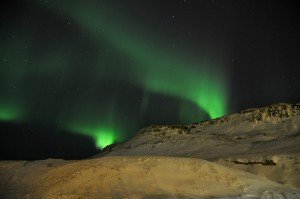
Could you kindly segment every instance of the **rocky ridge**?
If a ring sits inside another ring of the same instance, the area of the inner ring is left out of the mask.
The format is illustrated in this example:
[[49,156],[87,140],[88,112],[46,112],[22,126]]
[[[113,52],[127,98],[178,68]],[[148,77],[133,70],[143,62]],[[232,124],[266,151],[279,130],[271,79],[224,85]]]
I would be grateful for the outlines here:
[[260,108],[254,108],[212,120],[206,121],[185,126],[175,125],[150,126],[143,129],[133,138],[124,143],[108,147],[100,156],[139,156],[143,155],[160,156],[185,157],[203,159],[216,162],[220,164],[257,174],[280,183],[286,184],[300,188],[300,178],[294,176],[300,176],[300,168],[299,164],[300,156],[300,104],[291,104],[281,103]]

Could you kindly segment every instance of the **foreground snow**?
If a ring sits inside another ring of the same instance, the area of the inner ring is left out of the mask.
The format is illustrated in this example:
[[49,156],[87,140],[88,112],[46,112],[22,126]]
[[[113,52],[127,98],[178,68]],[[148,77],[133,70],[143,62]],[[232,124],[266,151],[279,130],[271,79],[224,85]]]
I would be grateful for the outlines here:
[[28,161],[4,161],[0,163],[1,167],[1,176],[0,197],[3,198],[188,198],[207,198],[211,197],[250,198],[300,198],[300,190],[294,189],[271,181],[262,177],[238,170],[225,167],[215,163],[203,160],[190,158],[182,158],[143,156],[145,157],[106,157],[77,161],[50,160],[26,162]]

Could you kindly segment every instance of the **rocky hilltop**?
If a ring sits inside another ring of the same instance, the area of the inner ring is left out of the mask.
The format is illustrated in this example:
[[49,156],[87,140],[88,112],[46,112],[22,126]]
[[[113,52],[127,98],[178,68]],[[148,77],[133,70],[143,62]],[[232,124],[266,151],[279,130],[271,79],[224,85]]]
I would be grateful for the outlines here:
[[102,153],[89,159],[76,161],[69,161],[52,159],[37,161],[0,161],[0,198],[64,198],[68,199],[79,198],[241,198],[245,199],[264,198],[300,198],[300,104],[278,104],[260,108],[250,109],[213,120],[206,121],[185,126],[151,126],[143,129],[134,137],[126,142],[107,147]]
[[143,129],[132,139],[122,144],[109,147],[102,153],[98,156],[166,156],[196,158],[216,162],[223,165],[236,168],[266,177],[280,183],[286,184],[300,188],[300,120],[300,104],[284,104],[282,103],[260,108],[254,108],[226,116],[213,120],[206,121],[185,126],[151,126]]

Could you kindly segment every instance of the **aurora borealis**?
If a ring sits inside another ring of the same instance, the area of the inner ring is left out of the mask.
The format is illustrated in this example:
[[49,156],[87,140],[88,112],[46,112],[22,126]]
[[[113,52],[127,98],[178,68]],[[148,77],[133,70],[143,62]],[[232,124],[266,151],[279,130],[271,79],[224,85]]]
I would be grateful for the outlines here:
[[[269,31],[284,22],[269,23],[268,18],[261,22],[251,18],[252,3],[248,3],[244,8],[239,9],[237,5],[216,1],[205,1],[199,2],[190,0],[174,1],[95,1],[24,0],[3,3],[1,18],[0,56],[1,60],[0,87],[0,122],[21,125],[38,124],[92,138],[96,147],[102,149],[108,145],[128,139],[143,127],[153,124],[186,124],[220,117],[246,107],[280,102],[280,100],[296,100],[298,96],[293,91],[287,92],[286,88],[298,88],[299,81],[291,71],[295,70],[292,60],[293,54],[287,60],[285,56],[280,57],[282,46],[272,47],[273,54],[263,56],[259,54],[271,50],[264,46],[261,52],[257,52],[257,44],[263,43],[267,46],[275,41],[283,41],[285,32],[271,40],[264,40],[273,36],[268,32],[264,35],[259,33],[264,23],[271,24],[264,28]],[[237,28],[254,21],[256,24],[241,30]],[[275,92],[269,82],[274,82],[281,91]],[[293,30],[293,21],[287,26],[284,31]],[[273,79],[280,78],[283,73],[286,77],[279,83]],[[255,36],[260,34],[262,38],[251,37],[250,29]],[[293,16],[286,16],[283,21],[288,21]],[[280,68],[279,64],[284,64],[288,69]],[[272,15],[274,11],[268,11],[265,15]],[[289,9],[290,5],[286,4],[284,8]],[[261,69],[257,71],[258,62]],[[277,68],[270,72],[271,67]],[[240,49],[244,45],[249,47]]]

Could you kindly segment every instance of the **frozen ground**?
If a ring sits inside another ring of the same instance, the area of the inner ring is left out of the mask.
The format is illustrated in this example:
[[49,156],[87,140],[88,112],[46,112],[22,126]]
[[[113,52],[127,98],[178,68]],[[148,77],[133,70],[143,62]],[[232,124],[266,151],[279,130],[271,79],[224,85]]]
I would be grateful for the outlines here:
[[300,166],[299,162],[300,146],[300,105],[280,104],[262,108],[247,110],[238,114],[234,114],[214,120],[208,121],[187,126],[151,126],[143,129],[132,139],[124,143],[108,147],[100,154],[89,159],[77,161],[69,161],[52,159],[36,161],[0,161],[0,198],[120,198],[248,198],[300,198]]

